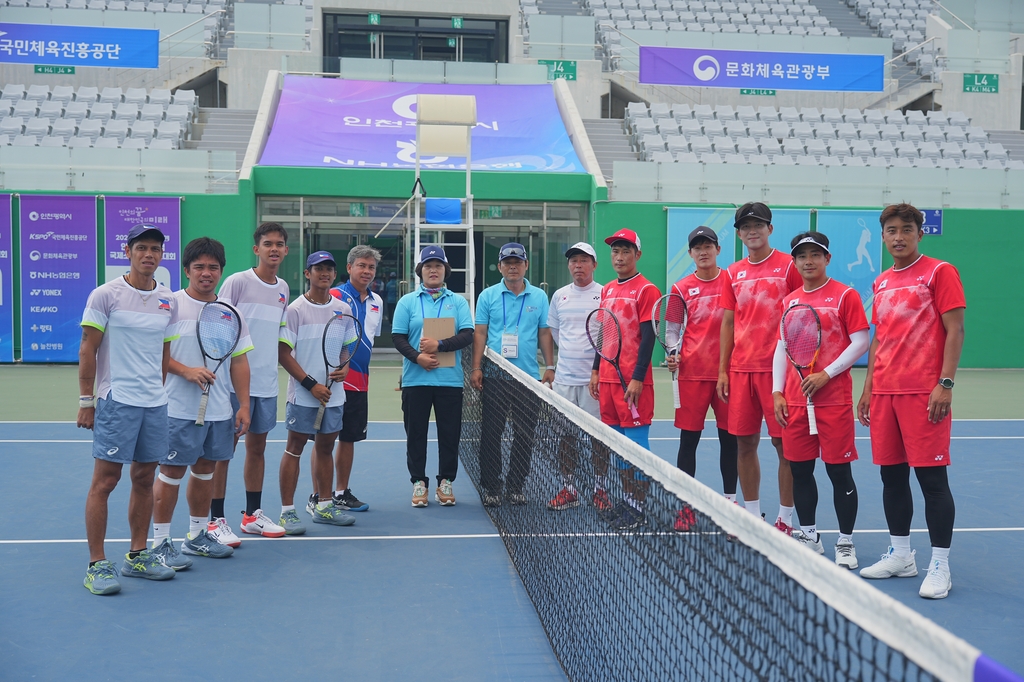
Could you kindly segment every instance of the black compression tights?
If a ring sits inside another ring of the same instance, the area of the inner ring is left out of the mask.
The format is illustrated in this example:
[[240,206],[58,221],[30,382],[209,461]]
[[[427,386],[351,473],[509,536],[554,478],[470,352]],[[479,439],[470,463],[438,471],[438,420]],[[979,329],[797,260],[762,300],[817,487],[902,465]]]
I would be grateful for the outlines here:
[[[950,548],[955,518],[955,505],[948,482],[946,466],[930,467],[918,467],[914,469],[924,497],[926,521],[932,547]],[[906,463],[880,467],[883,486],[883,505],[890,534],[896,536],[909,536],[913,514],[913,502],[910,485],[910,468]]]
[[[858,509],[858,494],[853,477],[850,463],[826,464],[826,471],[832,483],[834,504],[841,534],[848,535],[853,533]],[[793,476],[793,489],[794,501],[799,521],[802,526],[810,526],[816,524],[816,508],[818,500],[818,492],[814,474],[816,460],[789,463]]]
[[[735,436],[722,429],[718,429],[718,433],[720,445],[720,467],[723,483],[723,493],[730,495],[736,495],[738,475],[737,460],[738,444]],[[680,430],[680,442],[677,458],[677,467],[691,477],[695,477],[696,467],[696,452],[701,436],[701,431],[694,431]]]

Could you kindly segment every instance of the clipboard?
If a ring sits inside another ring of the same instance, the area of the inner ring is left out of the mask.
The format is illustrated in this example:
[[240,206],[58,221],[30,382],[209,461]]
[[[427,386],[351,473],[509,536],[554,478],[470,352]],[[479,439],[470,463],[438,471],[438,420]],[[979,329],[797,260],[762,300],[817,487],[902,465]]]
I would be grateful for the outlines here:
[[[427,318],[423,320],[423,330],[422,335],[439,341],[450,338],[455,335],[455,318]],[[455,352],[438,352],[437,356],[439,363],[438,368],[455,367]]]

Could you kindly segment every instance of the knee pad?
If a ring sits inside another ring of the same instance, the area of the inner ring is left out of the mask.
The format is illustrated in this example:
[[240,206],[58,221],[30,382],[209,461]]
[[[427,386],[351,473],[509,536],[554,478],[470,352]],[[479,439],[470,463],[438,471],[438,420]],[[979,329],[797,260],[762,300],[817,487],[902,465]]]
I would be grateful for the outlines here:
[[179,486],[183,478],[184,477],[175,479],[168,476],[161,472],[158,472],[157,478],[166,484],[174,486]]
[[197,473],[190,468],[190,475],[195,478],[203,481],[207,481],[212,480],[213,476],[213,472],[205,474]]

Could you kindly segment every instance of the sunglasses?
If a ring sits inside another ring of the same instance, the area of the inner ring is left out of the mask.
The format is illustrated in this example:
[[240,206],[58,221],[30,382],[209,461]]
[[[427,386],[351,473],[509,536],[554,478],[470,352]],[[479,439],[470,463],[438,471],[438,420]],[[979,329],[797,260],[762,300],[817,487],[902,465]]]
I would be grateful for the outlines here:
[[501,252],[500,260],[503,260],[507,258],[518,258],[526,261],[526,253],[525,249],[514,247],[506,249]]

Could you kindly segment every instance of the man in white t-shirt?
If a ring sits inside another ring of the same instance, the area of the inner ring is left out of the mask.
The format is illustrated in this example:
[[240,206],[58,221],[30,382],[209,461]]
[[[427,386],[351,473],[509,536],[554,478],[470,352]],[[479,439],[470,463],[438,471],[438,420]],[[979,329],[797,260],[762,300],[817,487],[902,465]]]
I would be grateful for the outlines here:
[[[246,502],[241,527],[242,532],[280,538],[285,530],[262,513],[262,496],[265,468],[265,453],[267,434],[276,426],[278,397],[278,339],[285,320],[289,297],[289,285],[276,274],[288,253],[286,229],[278,223],[267,222],[260,225],[255,232],[253,252],[258,258],[258,266],[231,275],[225,279],[219,293],[219,298],[237,309],[248,324],[254,349],[247,355],[250,368],[250,405],[251,423],[245,438],[246,453],[244,467]],[[237,547],[241,542],[224,519],[224,501],[229,461],[217,462],[214,480],[214,496],[211,506],[211,515],[218,528],[210,533],[221,543]],[[241,407],[233,390],[230,398],[235,412]]]
[[[200,237],[187,244],[182,255],[182,265],[189,282],[187,288],[173,293],[176,302],[170,323],[170,357],[166,387],[168,395],[168,453],[161,461],[157,480],[154,484],[153,547],[166,566],[179,570],[189,568],[193,562],[186,555],[220,558],[232,556],[234,549],[210,536],[219,526],[208,519],[213,490],[212,481],[216,462],[230,460],[234,453],[234,438],[245,434],[250,418],[248,390],[249,370],[246,356],[253,348],[245,320],[235,309],[215,305],[210,312],[229,322],[236,317],[241,331],[229,360],[221,363],[206,359],[197,334],[197,323],[207,304],[217,300],[216,290],[225,264],[225,251],[221,243],[208,237]],[[189,531],[179,550],[170,540],[170,527],[180,488],[188,468],[191,472],[187,488],[187,500],[190,514]],[[208,385],[209,391],[203,426],[196,423],[203,392]],[[241,406],[233,410],[230,397],[232,387]]]
[[[588,243],[578,242],[565,252],[573,282],[557,290],[551,298],[548,317],[548,323],[554,341],[558,347],[558,358],[552,387],[554,391],[596,418],[600,419],[600,404],[590,395],[589,387],[595,352],[586,335],[586,320],[588,315],[600,306],[602,285],[594,281],[594,272],[597,266],[596,250]],[[563,479],[563,489],[547,504],[550,510],[564,510],[580,505],[575,477],[579,443],[562,442],[561,447],[561,472]],[[592,460],[600,477],[606,476],[607,458],[597,457],[595,452]],[[600,488],[600,494],[604,494],[605,485]]]
[[132,488],[128,509],[131,541],[119,575],[163,581],[174,577],[174,570],[164,565],[154,551],[147,549],[147,533],[153,508],[153,481],[157,463],[167,455],[167,394],[163,385],[170,357],[165,345],[175,302],[170,290],[156,282],[153,276],[162,259],[165,237],[161,231],[150,225],[136,225],[129,231],[125,253],[130,263],[130,272],[96,288],[88,298],[81,322],[83,332],[79,355],[80,397],[77,426],[93,430],[94,471],[86,503],[85,520],[90,559],[84,586],[96,595],[119,593],[118,568],[105,558],[104,545],[108,512],[108,498],[120,479],[124,463],[129,463]]

